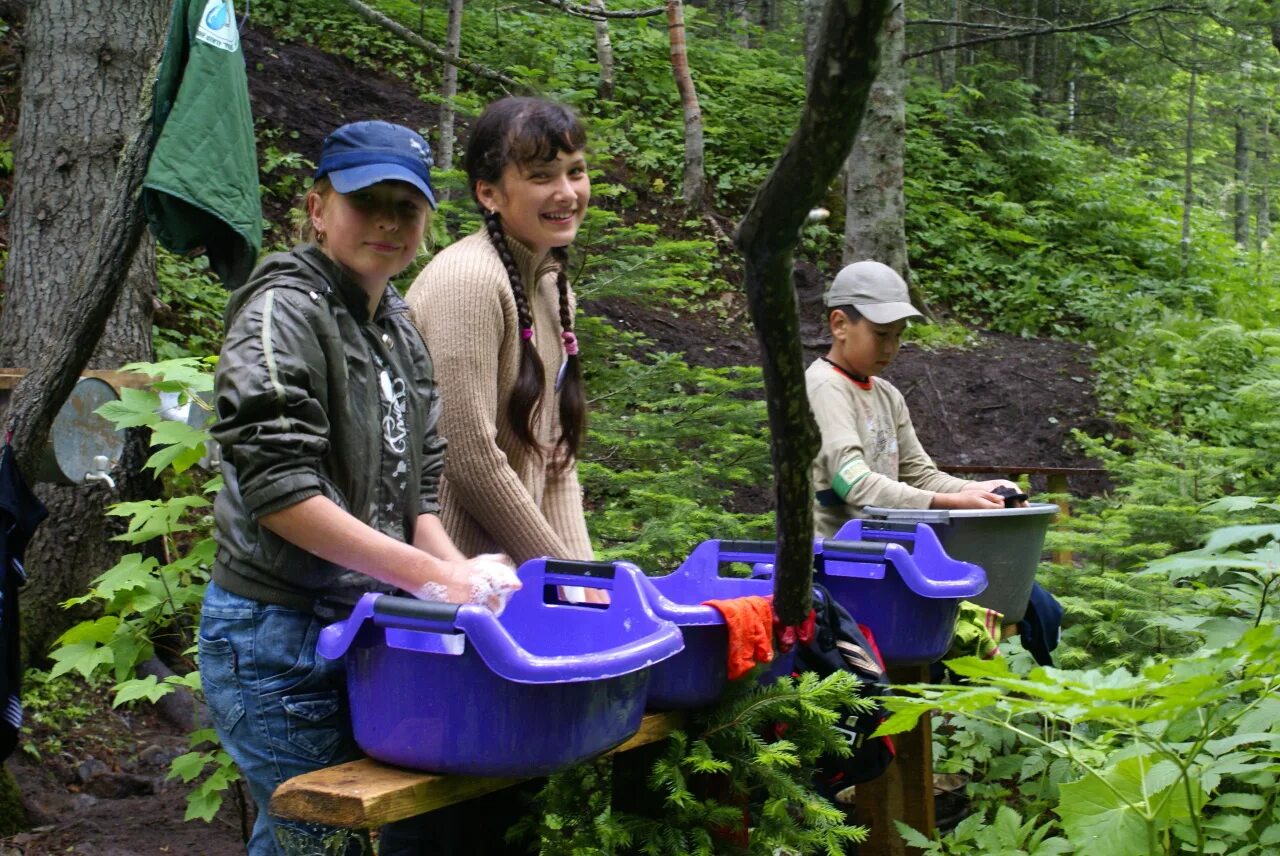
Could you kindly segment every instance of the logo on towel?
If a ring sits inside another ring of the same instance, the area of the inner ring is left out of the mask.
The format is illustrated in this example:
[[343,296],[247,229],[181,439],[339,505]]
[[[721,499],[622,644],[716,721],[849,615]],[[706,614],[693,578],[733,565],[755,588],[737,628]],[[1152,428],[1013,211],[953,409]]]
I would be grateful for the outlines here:
[[206,43],[218,49],[234,52],[239,49],[239,40],[232,0],[207,0],[195,37],[197,41]]

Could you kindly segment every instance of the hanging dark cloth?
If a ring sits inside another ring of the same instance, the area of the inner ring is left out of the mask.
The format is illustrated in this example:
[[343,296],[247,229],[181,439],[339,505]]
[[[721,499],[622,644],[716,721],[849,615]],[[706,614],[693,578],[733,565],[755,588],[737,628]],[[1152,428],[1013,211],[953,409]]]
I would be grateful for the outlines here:
[[18,591],[27,579],[22,560],[25,549],[36,529],[47,515],[47,510],[26,484],[15,462],[12,447],[7,442],[0,451],[0,577],[0,644],[4,647],[0,660],[0,739],[0,761],[8,757],[16,746],[22,721],[20,685],[22,672],[20,645]]

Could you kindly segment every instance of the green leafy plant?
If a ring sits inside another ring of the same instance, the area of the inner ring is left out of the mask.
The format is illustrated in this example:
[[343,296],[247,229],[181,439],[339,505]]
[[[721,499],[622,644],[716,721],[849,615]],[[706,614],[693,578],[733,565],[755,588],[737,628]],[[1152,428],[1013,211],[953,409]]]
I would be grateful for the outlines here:
[[[128,519],[126,533],[116,537],[141,549],[127,554],[97,579],[85,595],[67,600],[65,607],[91,603],[99,608],[101,616],[76,624],[56,641],[50,679],[73,671],[89,679],[104,678],[114,684],[114,707],[144,700],[154,703],[180,686],[199,697],[200,681],[193,658],[199,610],[214,554],[206,496],[218,491],[222,477],[214,476],[198,488],[197,494],[178,494],[163,499],[118,503],[107,512]],[[145,465],[154,472],[182,480],[206,453],[208,431],[164,416],[160,393],[176,394],[178,404],[207,409],[203,395],[212,390],[211,360],[191,357],[155,363],[133,363],[122,368],[156,377],[149,390],[123,388],[120,400],[106,404],[98,411],[118,428],[150,427],[154,453]],[[173,759],[169,775],[186,783],[202,779],[188,795],[187,818],[211,819],[222,803],[224,789],[240,778],[229,756],[220,747],[213,729],[201,728],[190,735],[191,752]],[[154,655],[158,647],[176,664],[175,674],[162,680],[153,675],[134,677],[138,665]],[[159,541],[159,550],[145,549]]]
[[[910,728],[925,709],[941,708],[949,717],[941,731],[943,767],[978,774],[969,795],[988,811],[994,810],[1005,836],[1053,848],[1058,837],[1077,851],[1120,855],[1165,853],[1267,853],[1280,841],[1280,812],[1273,795],[1280,770],[1280,634],[1275,596],[1280,583],[1280,524],[1272,522],[1217,528],[1200,548],[1153,561],[1137,577],[1172,585],[1180,592],[1181,608],[1148,616],[1151,626],[1178,633],[1189,653],[1145,659],[1132,668],[1066,670],[1032,667],[1026,658],[950,661],[947,666],[966,681],[958,686],[913,686],[886,703],[894,713],[883,729],[889,734]],[[945,841],[930,843],[933,853],[989,852],[990,834],[977,836],[977,820]],[[1278,504],[1240,497],[1212,504],[1208,512],[1248,513],[1280,511]],[[1064,852],[1068,849],[1025,849],[1021,852]],[[969,751],[980,744],[989,747],[985,754]]]

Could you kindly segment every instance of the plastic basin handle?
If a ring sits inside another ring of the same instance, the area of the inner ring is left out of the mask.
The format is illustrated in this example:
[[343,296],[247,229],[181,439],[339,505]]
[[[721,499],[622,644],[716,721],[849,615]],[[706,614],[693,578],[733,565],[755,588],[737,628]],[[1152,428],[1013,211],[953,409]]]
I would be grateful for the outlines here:
[[764,557],[772,557],[776,555],[777,547],[775,541],[761,540],[720,540],[719,545],[720,553],[748,554]]
[[373,601],[372,612],[375,623],[379,625],[415,630],[426,630],[436,632],[451,632],[455,630],[460,604],[418,600],[413,598],[390,596],[382,596]]
[[617,572],[613,562],[558,559],[546,559],[543,568],[543,585],[556,585],[579,586],[612,590]]
[[824,557],[830,553],[849,554],[873,557],[879,559],[884,559],[888,548],[892,545],[883,542],[831,540],[830,539],[822,541],[822,552]]

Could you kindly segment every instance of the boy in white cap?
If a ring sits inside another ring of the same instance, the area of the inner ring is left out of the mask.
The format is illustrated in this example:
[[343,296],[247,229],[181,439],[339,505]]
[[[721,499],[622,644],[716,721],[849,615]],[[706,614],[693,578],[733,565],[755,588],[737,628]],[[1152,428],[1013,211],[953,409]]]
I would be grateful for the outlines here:
[[968,481],[941,473],[918,441],[903,395],[890,383],[878,376],[896,356],[908,317],[924,317],[910,302],[906,282],[891,268],[876,261],[860,261],[841,269],[824,298],[833,343],[826,356],[817,359],[806,371],[807,394],[821,433],[822,446],[813,466],[816,535],[831,537],[847,519],[862,516],[863,507],[959,509],[1003,509],[1004,498],[992,492],[996,487],[1018,487],[1008,480]]

